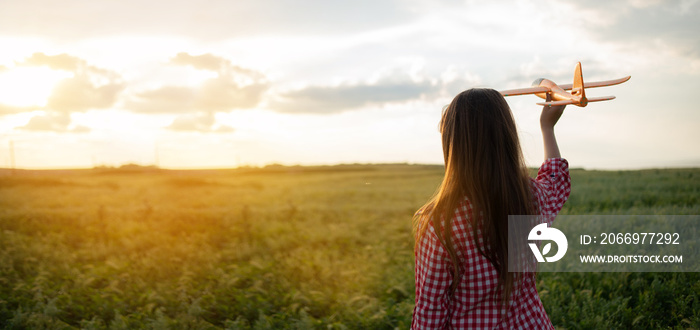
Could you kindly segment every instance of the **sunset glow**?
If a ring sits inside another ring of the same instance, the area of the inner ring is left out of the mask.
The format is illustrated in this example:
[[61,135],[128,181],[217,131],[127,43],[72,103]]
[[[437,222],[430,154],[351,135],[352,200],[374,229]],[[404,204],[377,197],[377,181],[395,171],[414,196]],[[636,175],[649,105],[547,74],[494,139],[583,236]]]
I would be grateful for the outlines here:
[[[15,166],[24,168],[85,167],[134,163],[172,168],[205,168],[271,164],[319,164],[400,162],[441,164],[441,144],[436,128],[441,109],[457,93],[472,86],[505,89],[527,86],[539,76],[560,83],[571,83],[575,62],[582,61],[584,81],[605,80],[631,75],[632,79],[623,85],[586,91],[589,97],[615,95],[617,100],[570,108],[558,127],[563,153],[575,167],[602,168],[688,167],[700,165],[698,113],[692,96],[700,86],[700,55],[693,31],[699,31],[700,4],[696,1],[674,3],[639,1],[602,3],[592,6],[573,1],[510,1],[497,3],[413,1],[404,3],[362,1],[351,6],[310,1],[304,7],[271,0],[253,4],[215,1],[207,7],[189,3],[152,2],[144,11],[133,11],[141,3],[133,1],[83,4],[73,0],[63,3],[35,0],[0,3],[0,165],[10,163],[10,140],[14,143]],[[520,128],[523,147],[529,165],[538,166],[542,157],[538,123],[538,98],[524,96],[507,98]]]
[[48,98],[57,82],[73,76],[71,73],[52,70],[48,68],[14,68],[0,73],[0,103],[11,106],[27,107],[36,106],[41,107],[45,106]]

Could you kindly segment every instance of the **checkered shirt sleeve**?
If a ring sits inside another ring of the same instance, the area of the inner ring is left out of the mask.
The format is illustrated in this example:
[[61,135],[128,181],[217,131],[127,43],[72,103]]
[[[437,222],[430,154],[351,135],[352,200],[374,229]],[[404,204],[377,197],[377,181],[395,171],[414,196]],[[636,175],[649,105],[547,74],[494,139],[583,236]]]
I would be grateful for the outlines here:
[[547,222],[551,225],[555,217],[559,212],[570,195],[571,187],[570,177],[568,169],[568,162],[562,158],[550,158],[545,161],[539,169],[537,177],[533,181],[532,185],[534,194],[538,200],[539,213],[544,216]]

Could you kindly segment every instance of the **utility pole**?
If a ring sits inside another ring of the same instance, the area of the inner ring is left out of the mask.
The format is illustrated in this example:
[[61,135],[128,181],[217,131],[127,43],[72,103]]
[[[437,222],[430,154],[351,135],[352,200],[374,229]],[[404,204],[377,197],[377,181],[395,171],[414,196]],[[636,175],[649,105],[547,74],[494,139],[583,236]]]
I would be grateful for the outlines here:
[[156,143],[154,147],[154,164],[156,168],[159,168],[159,157],[158,148],[158,144]]
[[9,142],[10,161],[11,171],[12,175],[16,174],[15,173],[15,161],[14,146],[14,142],[15,141],[11,140]]
[[15,162],[14,145],[14,141],[12,140],[9,141],[10,160],[11,167],[14,171],[15,167]]

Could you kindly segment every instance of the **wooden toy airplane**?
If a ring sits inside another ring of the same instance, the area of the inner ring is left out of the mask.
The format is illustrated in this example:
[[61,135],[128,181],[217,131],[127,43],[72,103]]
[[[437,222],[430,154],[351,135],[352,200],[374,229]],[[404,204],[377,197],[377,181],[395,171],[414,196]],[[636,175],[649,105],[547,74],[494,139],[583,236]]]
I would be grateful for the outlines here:
[[548,79],[540,78],[532,82],[534,87],[499,91],[504,96],[509,96],[530,94],[534,94],[540,98],[547,99],[547,94],[551,95],[551,101],[538,103],[536,104],[541,105],[554,106],[561,105],[568,105],[572,104],[581,107],[585,107],[590,102],[594,102],[612,100],[616,96],[611,96],[591,98],[586,98],[584,87],[588,88],[608,86],[620,84],[629,80],[631,76],[613,80],[594,82],[583,82],[581,63],[578,62],[575,69],[574,79],[573,84],[558,85]]

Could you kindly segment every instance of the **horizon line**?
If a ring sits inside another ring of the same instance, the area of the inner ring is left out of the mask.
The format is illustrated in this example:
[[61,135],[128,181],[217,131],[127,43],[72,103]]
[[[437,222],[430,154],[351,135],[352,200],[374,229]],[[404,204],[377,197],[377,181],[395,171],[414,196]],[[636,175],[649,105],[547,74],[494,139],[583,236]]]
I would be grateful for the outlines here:
[[[133,163],[128,163],[115,166],[107,165],[103,165],[88,167],[64,167],[42,168],[18,168],[0,167],[0,173],[16,171],[34,171],[38,172],[45,171],[75,171],[98,170],[112,170],[116,171],[125,170],[182,171],[204,171],[250,169],[298,168],[328,167],[341,166],[387,166],[391,165],[412,166],[429,166],[444,167],[444,164],[432,163],[392,162],[356,162],[352,163],[312,164],[292,164],[270,163],[261,165],[249,164],[245,164],[237,166],[214,167],[163,167],[152,164],[144,165]],[[686,169],[700,169],[700,165],[693,166],[681,165],[668,165],[666,166],[638,167],[604,168],[594,167],[570,167],[570,170],[599,171],[630,171]],[[537,169],[539,166],[527,166],[528,169]]]

